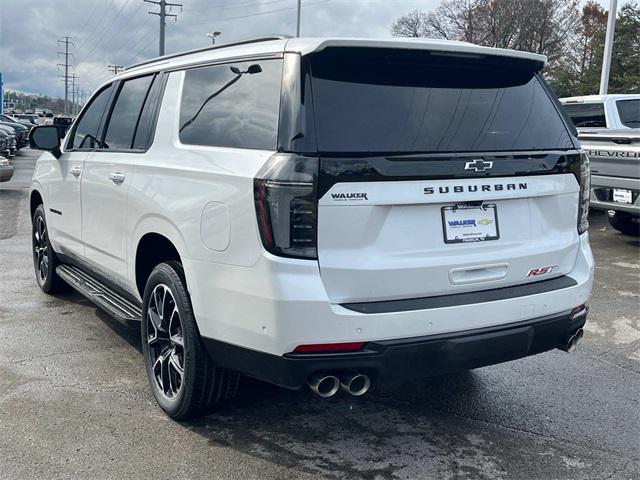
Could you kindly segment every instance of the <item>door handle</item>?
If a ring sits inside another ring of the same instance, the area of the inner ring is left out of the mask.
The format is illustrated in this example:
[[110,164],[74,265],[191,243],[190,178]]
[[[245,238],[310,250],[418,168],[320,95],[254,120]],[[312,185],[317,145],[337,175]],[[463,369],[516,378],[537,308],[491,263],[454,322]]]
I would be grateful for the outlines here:
[[114,184],[118,184],[118,185],[123,183],[125,179],[125,175],[123,173],[117,172],[113,172],[109,174],[109,178]]
[[82,169],[80,166],[75,166],[70,169],[70,173],[75,177],[79,177],[81,175]]

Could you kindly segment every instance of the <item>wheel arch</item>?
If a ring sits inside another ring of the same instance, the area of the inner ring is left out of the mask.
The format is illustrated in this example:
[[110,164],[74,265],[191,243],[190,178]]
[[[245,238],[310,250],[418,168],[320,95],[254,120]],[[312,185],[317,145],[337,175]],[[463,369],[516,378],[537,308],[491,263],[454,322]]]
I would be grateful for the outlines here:
[[38,205],[44,204],[44,201],[42,196],[40,192],[36,189],[35,189],[31,191],[30,196],[30,218],[33,218],[33,216]]
[[135,288],[142,299],[147,280],[152,271],[158,264],[168,261],[175,261],[182,262],[182,257],[178,249],[172,240],[163,234],[155,232],[148,232],[139,238],[135,252],[134,268]]

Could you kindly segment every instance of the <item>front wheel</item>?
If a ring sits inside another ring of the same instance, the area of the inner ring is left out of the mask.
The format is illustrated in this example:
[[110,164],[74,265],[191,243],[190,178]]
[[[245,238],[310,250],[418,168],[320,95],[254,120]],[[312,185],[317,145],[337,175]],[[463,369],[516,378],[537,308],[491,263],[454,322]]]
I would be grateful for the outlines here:
[[607,216],[612,227],[621,233],[632,236],[640,236],[640,217],[629,214],[625,212],[613,211],[609,211]]
[[46,293],[59,293],[67,290],[67,285],[58,275],[55,268],[60,264],[50,243],[43,205],[39,205],[35,210],[32,220],[32,243],[33,261],[36,278],[39,286]]
[[162,409],[171,417],[178,420],[184,420],[214,409],[231,400],[235,395],[239,382],[238,373],[215,365],[211,360],[201,340],[187,291],[182,267],[180,263],[172,261],[160,264],[154,268],[146,284],[143,301],[143,315],[141,329],[143,351],[148,379],[155,398]]

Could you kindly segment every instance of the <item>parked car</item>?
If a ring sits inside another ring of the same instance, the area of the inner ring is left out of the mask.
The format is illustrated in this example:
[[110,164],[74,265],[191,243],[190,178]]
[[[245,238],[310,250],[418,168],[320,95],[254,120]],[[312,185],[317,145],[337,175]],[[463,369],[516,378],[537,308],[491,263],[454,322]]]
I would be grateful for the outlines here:
[[67,132],[70,126],[72,125],[75,118],[73,116],[63,115],[57,115],[53,120],[53,125],[58,128],[60,137],[63,137]]
[[29,142],[28,138],[29,128],[28,128],[22,124],[16,122],[11,119],[10,118],[0,114],[0,125],[8,126],[14,129],[16,136],[17,148],[18,150],[26,146],[28,146]]
[[2,114],[0,117],[3,121],[19,123],[25,126],[30,129],[33,128],[34,124],[29,120],[20,119],[15,115],[8,115]]
[[627,235],[640,236],[640,129],[588,131],[580,133],[579,137],[583,147],[587,152],[590,158],[592,175],[591,180],[592,187],[591,206],[607,210],[609,221],[613,228]]
[[565,98],[559,99],[579,131],[579,138],[591,161],[591,207],[607,210],[609,221],[613,228],[627,235],[640,236],[640,95],[598,95],[594,96]]
[[[7,158],[0,157],[0,182],[7,182],[12,178],[14,170],[13,167]],[[0,136],[0,153],[2,150],[2,144],[3,140]]]
[[592,131],[596,129],[607,129],[612,130],[634,128],[640,128],[640,94],[610,94],[608,95],[595,95],[561,98],[560,101],[578,129],[588,129]]
[[588,240],[589,164],[570,125],[541,75],[545,56],[444,41],[309,39],[271,37],[168,56],[133,66],[99,87],[61,143],[56,128],[42,125],[31,130],[31,146],[47,151],[36,164],[30,197],[33,226],[33,256],[37,283],[50,294],[69,284],[110,314],[125,322],[140,322],[144,361],[153,394],[167,414],[180,420],[221,405],[235,395],[240,373],[295,390],[305,385],[326,398],[340,390],[362,396],[371,384],[480,367],[554,349],[573,350],[582,336],[593,278],[593,259]]
[[0,124],[0,129],[6,133],[8,137],[7,143],[7,147],[9,151],[9,155],[8,158],[12,158],[16,153],[18,148],[17,143],[17,136],[16,132],[12,127],[3,125]]
[[[9,149],[10,139],[10,135],[4,130],[0,128],[0,156],[8,159],[12,157],[10,147]],[[5,170],[5,176],[8,172],[8,170]],[[2,163],[5,164],[5,162]]]
[[34,114],[15,114],[14,118],[27,121],[31,123],[31,124],[35,126],[40,124],[39,116]]

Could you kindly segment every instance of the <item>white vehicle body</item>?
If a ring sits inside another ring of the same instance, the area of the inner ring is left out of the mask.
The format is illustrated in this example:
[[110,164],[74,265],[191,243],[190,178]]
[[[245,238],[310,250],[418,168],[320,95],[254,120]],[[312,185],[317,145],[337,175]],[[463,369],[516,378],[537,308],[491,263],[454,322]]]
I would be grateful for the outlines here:
[[[32,207],[40,200],[45,207],[50,241],[56,253],[102,279],[135,303],[143,301],[145,256],[154,254],[159,237],[173,245],[183,266],[193,310],[201,336],[211,344],[216,363],[291,388],[298,388],[316,370],[358,367],[380,378],[393,376],[371,350],[327,355],[294,354],[299,346],[361,342],[372,345],[435,339],[488,331],[491,338],[475,338],[480,349],[489,349],[507,326],[514,347],[478,363],[445,359],[441,362],[475,367],[558,347],[580,326],[572,309],[584,305],[591,292],[594,266],[587,233],[577,229],[582,192],[575,173],[565,170],[547,176],[535,170],[543,161],[535,151],[518,151],[525,172],[515,176],[482,174],[484,166],[498,172],[514,158],[499,153],[463,153],[447,160],[449,175],[418,179],[390,178],[382,181],[335,181],[318,197],[317,206],[317,258],[293,258],[270,253],[261,237],[255,197],[256,180],[279,148],[238,148],[182,143],[181,108],[188,69],[231,62],[258,63],[266,70],[268,61],[284,61],[283,89],[296,87],[286,73],[308,55],[335,49],[386,49],[462,55],[544,64],[545,57],[454,42],[391,40],[274,39],[165,58],[125,70],[104,86],[155,73],[162,87],[155,126],[148,148],[137,151],[94,148],[67,148],[84,111],[64,139],[60,158],[45,152],[38,161],[32,182]],[[449,243],[443,241],[443,207],[468,203],[496,205],[500,237],[492,241]],[[548,150],[549,169],[560,168],[551,159],[580,156],[575,142],[565,133],[566,150]],[[561,317],[564,326],[545,342],[541,322]],[[279,133],[286,112],[281,101]],[[422,360],[409,354],[401,362]],[[541,346],[532,349],[534,332]],[[483,167],[472,171],[478,158]]]
[[[638,116],[640,112],[640,94],[607,94],[605,95],[595,95],[568,97],[559,99],[571,117],[579,130],[587,129],[591,131],[602,129],[614,130],[623,129],[639,129]],[[626,118],[631,112],[635,112],[632,118]],[[587,123],[581,123],[578,117],[583,118]],[[588,123],[588,116],[592,117],[592,124]],[[625,114],[624,118],[621,113]]]

